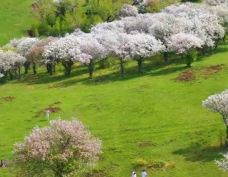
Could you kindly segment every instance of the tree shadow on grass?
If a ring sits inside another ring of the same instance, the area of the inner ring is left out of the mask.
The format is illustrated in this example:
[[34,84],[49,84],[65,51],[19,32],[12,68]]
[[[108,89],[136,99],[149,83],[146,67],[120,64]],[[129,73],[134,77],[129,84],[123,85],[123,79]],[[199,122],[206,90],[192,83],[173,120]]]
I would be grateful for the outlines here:
[[191,161],[193,162],[200,161],[204,162],[215,161],[213,160],[218,159],[223,156],[222,155],[221,153],[226,150],[225,149],[225,148],[218,146],[206,146],[208,147],[203,146],[199,143],[196,143],[192,144],[188,147],[183,149],[179,149],[179,150],[173,152],[173,154],[178,155],[184,156],[187,161]]
[[[61,75],[55,75],[55,74],[51,76],[47,73],[38,73],[35,75],[30,75],[24,76],[24,78],[19,82],[26,83],[29,85],[40,84],[47,84],[52,83],[59,82],[73,78],[77,76],[83,75],[83,74],[87,73],[87,69],[82,67],[79,68],[75,69],[74,69],[71,74],[70,76],[65,76],[64,73],[61,73]],[[80,82],[84,80],[83,78],[77,78],[78,82]]]
[[[118,81],[124,81],[132,79],[139,77],[148,76],[158,76],[165,75],[177,72],[178,71],[185,70],[183,69],[187,68],[182,65],[163,65],[165,64],[152,65],[149,63],[144,65],[144,72],[142,73],[138,73],[137,70],[137,66],[129,67],[131,68],[126,68],[126,72],[124,77],[121,77],[119,72],[117,71],[97,76],[92,79],[85,78],[84,80],[80,80],[83,84],[87,85],[91,85],[106,84]],[[73,79],[71,80],[67,80],[56,84],[55,87],[67,87],[75,84],[79,81],[77,80]]]

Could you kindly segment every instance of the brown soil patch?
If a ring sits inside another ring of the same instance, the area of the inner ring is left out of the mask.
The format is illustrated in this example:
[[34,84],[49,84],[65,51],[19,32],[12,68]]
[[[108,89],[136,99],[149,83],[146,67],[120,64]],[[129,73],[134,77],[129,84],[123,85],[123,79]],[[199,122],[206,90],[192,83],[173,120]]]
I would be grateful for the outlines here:
[[185,71],[184,71],[181,73],[179,75],[176,79],[176,80],[181,81],[182,81],[186,82],[191,81],[196,79],[196,77],[193,71],[194,70],[189,69]]
[[141,141],[139,142],[138,143],[138,147],[140,148],[144,148],[154,146],[156,145],[149,141]]
[[94,170],[85,174],[85,177],[107,177],[108,176],[106,172],[103,170]]
[[219,65],[215,65],[207,67],[201,70],[200,75],[201,75],[205,78],[209,78],[208,77],[219,72],[223,69],[224,65],[225,64],[221,64]]
[[6,96],[4,97],[0,97],[0,100],[7,102],[12,102],[15,98],[16,100],[16,97],[10,96]]
[[36,113],[34,117],[39,117],[43,114],[48,111],[51,113],[56,113],[62,110],[61,109],[61,108],[55,105],[61,104],[62,103],[58,101],[56,102],[55,102],[51,104],[47,107],[37,112]]

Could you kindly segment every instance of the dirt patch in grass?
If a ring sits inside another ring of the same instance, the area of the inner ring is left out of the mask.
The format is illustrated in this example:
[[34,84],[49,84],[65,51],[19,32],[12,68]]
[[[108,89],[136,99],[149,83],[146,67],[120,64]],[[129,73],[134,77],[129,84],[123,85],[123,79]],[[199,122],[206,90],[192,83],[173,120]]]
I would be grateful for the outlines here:
[[136,159],[133,163],[133,167],[136,169],[142,169],[142,168],[154,170],[164,170],[168,169],[175,168],[175,164],[170,162],[159,161],[155,160],[147,160],[140,158],[141,159]]
[[8,102],[12,102],[15,98],[16,100],[16,97],[10,96],[3,96],[5,97],[0,97],[0,101]]
[[104,170],[94,170],[85,174],[85,177],[108,177],[108,175],[106,171]]
[[223,69],[225,65],[223,64],[219,64],[221,65],[213,65],[211,66],[198,69],[193,69],[193,68],[185,70],[186,71],[181,72],[178,76],[178,77],[175,78],[175,80],[183,82],[187,82],[195,80],[202,77],[202,78],[206,79],[214,75],[215,74],[216,74],[223,70]]
[[224,64],[219,64],[221,65],[215,65],[204,68],[200,71],[200,75],[204,77],[205,78],[209,78],[210,76],[219,72],[222,71],[222,70],[224,66]]
[[175,79],[178,81],[188,82],[191,81],[195,80],[196,78],[194,71],[192,69],[188,69],[188,70],[181,72],[177,78]]
[[48,110],[50,114],[52,113],[56,113],[62,110],[61,109],[61,108],[56,105],[60,104],[62,103],[58,101],[56,102],[55,102],[51,104],[47,107],[37,112],[36,112],[34,117],[39,117],[43,114],[45,114]]
[[140,148],[144,148],[153,146],[157,146],[155,144],[149,141],[141,141],[139,142],[138,143],[138,147]]

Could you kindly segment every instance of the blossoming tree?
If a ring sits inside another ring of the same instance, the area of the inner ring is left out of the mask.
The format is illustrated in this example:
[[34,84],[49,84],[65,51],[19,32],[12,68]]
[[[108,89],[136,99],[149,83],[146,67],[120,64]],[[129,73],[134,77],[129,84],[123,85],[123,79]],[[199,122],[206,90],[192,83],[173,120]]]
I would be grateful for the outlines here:
[[185,33],[179,33],[173,35],[169,38],[167,39],[168,49],[168,50],[176,52],[178,54],[184,55],[185,59],[186,59],[186,63],[188,67],[191,67],[191,63],[194,61],[196,49],[199,48],[201,48],[203,44],[203,41],[199,38],[191,34]]
[[228,145],[228,90],[226,90],[220,93],[209,96],[205,101],[202,102],[203,106],[211,110],[220,113],[222,117],[227,130],[226,131],[226,145]]
[[32,176],[36,175],[43,176],[50,176],[61,177],[68,176],[79,173],[83,169],[96,162],[101,152],[101,141],[91,135],[89,131],[85,128],[81,122],[77,120],[68,121],[60,120],[50,121],[50,126],[42,128],[34,128],[29,136],[26,137],[22,143],[17,143],[14,150],[15,160],[16,165],[19,169],[18,171],[24,175],[22,176]]
[[0,73],[2,77],[5,76],[6,78],[8,74],[10,77],[10,79],[13,79],[14,74],[16,74],[17,78],[20,79],[21,71],[21,66],[26,62],[26,58],[22,56],[15,52],[11,51],[4,51],[0,50]]

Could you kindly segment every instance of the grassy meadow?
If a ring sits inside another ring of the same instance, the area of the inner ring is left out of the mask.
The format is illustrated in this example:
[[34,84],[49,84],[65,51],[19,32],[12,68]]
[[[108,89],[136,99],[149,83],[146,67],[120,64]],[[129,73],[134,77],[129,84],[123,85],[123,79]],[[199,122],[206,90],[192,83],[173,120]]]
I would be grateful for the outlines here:
[[[36,76],[30,75],[23,78],[20,82],[14,81],[0,86],[0,159],[9,159],[12,155],[13,143],[22,140],[25,135],[29,133],[34,126],[43,126],[49,124],[42,111],[50,106],[58,111],[50,116],[52,120],[60,116],[65,119],[78,118],[98,137],[103,141],[103,154],[96,171],[104,176],[120,177],[129,176],[132,169],[141,170],[142,166],[147,166],[151,176],[162,177],[197,177],[201,176],[208,177],[224,177],[228,174],[218,169],[214,162],[215,159],[220,157],[221,147],[221,136],[225,137],[225,128],[219,115],[209,111],[201,106],[201,101],[209,95],[223,90],[228,87],[228,45],[221,45],[216,54],[201,59],[193,64],[192,72],[194,76],[191,81],[179,81],[175,79],[184,71],[185,67],[182,63],[173,64],[166,66],[154,66],[149,60],[145,65],[145,73],[141,75],[135,74],[136,66],[133,62],[128,64],[126,77],[122,80],[118,75],[118,65],[108,69],[97,70],[93,80],[89,80],[85,68],[79,68],[73,72],[72,77],[66,79],[60,71],[54,76],[49,76],[42,71]],[[0,176],[13,176],[9,169],[0,169]],[[218,65],[222,65],[219,70],[210,70]]]
[[[228,88],[228,44],[221,44],[215,54],[201,58],[193,64],[193,68],[186,72],[185,64],[178,62],[167,65],[160,63],[154,64],[150,60],[146,62],[144,74],[137,75],[136,62],[129,62],[126,67],[126,75],[123,79],[119,77],[118,64],[106,69],[97,69],[93,80],[89,80],[86,68],[77,66],[76,65],[71,77],[67,78],[63,76],[63,68],[59,67],[56,75],[52,76],[47,75],[44,69],[40,68],[36,76],[31,74],[22,77],[21,81],[9,81],[4,84],[0,84],[0,159],[11,159],[14,143],[22,140],[36,126],[44,126],[48,124],[44,114],[45,109],[51,107],[56,112],[50,115],[52,120],[60,117],[64,119],[76,118],[82,121],[91,132],[103,141],[103,153],[94,173],[98,177],[128,177],[133,169],[139,173],[144,167],[148,170],[149,176],[158,177],[227,177],[228,175],[215,165],[214,160],[220,157],[223,150],[222,145],[225,135],[225,128],[221,117],[217,114],[207,110],[201,106],[201,102],[210,95]],[[24,35],[26,31],[34,21],[30,8],[32,0],[0,0],[0,44],[4,44],[10,39]],[[0,177],[14,177],[13,169],[5,168],[0,168]],[[188,79],[181,81],[176,78],[181,76]]]

